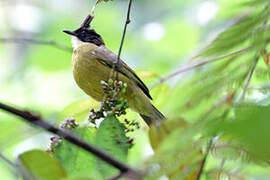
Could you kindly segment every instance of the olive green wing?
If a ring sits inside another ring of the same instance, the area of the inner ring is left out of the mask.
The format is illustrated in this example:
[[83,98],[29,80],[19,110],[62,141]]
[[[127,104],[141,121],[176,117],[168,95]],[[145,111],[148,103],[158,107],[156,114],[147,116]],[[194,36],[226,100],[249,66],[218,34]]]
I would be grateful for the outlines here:
[[116,63],[115,69],[115,70],[124,75],[135,82],[138,87],[145,93],[145,95],[151,99],[152,99],[149,90],[145,84],[143,82],[130,67],[121,60],[120,60],[118,64],[117,62],[116,64],[118,58],[117,55],[104,46],[99,46],[99,47],[95,49],[92,53],[96,58],[102,61],[107,65],[112,68],[114,63]]

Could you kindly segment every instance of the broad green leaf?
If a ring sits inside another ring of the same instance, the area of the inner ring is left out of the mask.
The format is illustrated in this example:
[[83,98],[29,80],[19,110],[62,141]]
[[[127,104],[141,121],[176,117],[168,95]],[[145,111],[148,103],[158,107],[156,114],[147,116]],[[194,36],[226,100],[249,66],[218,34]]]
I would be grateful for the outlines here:
[[[172,180],[176,180],[180,179],[187,180],[196,180],[201,166],[202,161],[204,157],[202,153],[203,152],[198,151],[197,154],[190,156],[186,163],[181,166],[176,170],[168,175],[168,177]],[[187,174],[183,173],[186,170],[184,169],[188,169],[189,172]]]
[[[153,83],[153,81],[154,81],[159,77],[157,72],[153,70],[149,70],[135,69],[135,71],[139,78],[140,77],[146,85]],[[152,96],[152,93],[151,94]]]
[[158,85],[151,90],[151,94],[153,98],[153,104],[157,105],[158,108],[161,107],[166,104],[171,92],[171,88],[170,87],[168,84],[162,84]]
[[[60,161],[70,177],[82,178],[89,177],[96,177],[96,179],[100,179],[100,175],[98,173],[95,169],[95,166],[96,160],[95,156],[88,152],[64,140],[62,140],[56,147],[54,154]],[[74,134],[86,141],[92,144],[95,144],[96,129],[92,127],[79,127],[72,130]]]
[[[121,124],[117,118],[110,116],[104,119],[100,125],[97,132],[96,139],[96,145],[110,154],[117,159],[123,162],[127,162],[127,156],[130,145],[128,142],[128,139],[125,134],[125,127],[122,123]],[[97,160],[97,168],[102,174],[104,178],[107,178],[111,176],[116,175],[117,171],[117,170],[113,168],[109,165],[101,160]]]
[[[200,162],[202,161],[203,155],[201,152],[203,140],[196,140],[194,137],[199,133],[198,129],[193,126],[184,129],[179,126],[176,128],[167,135],[162,141],[162,142],[156,150],[155,153],[145,164],[149,164],[146,168],[151,172],[147,176],[148,179],[157,179],[165,174],[171,177],[171,179],[187,179],[191,178],[196,175],[200,166]],[[157,168],[156,164],[160,166]]]
[[235,108],[235,119],[225,123],[220,127],[224,132],[224,136],[228,138],[229,144],[232,144],[235,149],[239,149],[239,153],[242,150],[250,157],[248,158],[257,161],[270,161],[270,144],[269,140],[270,134],[269,129],[270,123],[269,119],[270,115],[270,106],[260,106],[250,105],[248,106],[242,106]]
[[140,78],[144,80],[144,81],[149,79],[158,77],[158,75],[155,71],[151,70],[135,70],[137,74]]
[[171,120],[167,120],[162,123],[159,127],[153,126],[150,127],[149,134],[150,142],[152,147],[155,151],[158,150],[158,149],[160,145],[167,136],[176,129],[183,129],[187,127],[188,125],[186,121],[180,118],[179,119]]
[[85,99],[76,101],[65,107],[60,114],[58,121],[59,125],[66,117],[71,117],[75,118],[76,122],[80,122],[79,123],[85,120],[86,119],[90,109],[93,108],[93,109],[97,109],[100,105],[100,103],[91,98],[87,99]]
[[48,153],[44,151],[40,150],[32,150],[24,153],[19,156],[19,163],[21,164],[26,176],[26,179],[30,179],[49,180],[58,180],[67,176],[65,171],[58,160]]

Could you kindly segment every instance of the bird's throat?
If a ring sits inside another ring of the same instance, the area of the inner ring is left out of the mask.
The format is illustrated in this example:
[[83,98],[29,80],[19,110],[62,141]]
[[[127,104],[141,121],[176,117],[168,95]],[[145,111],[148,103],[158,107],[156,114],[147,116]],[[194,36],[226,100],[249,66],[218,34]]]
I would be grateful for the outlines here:
[[77,38],[78,37],[73,36],[71,42],[72,40],[72,46],[74,49],[74,50],[81,46],[81,45],[86,44],[86,43]]

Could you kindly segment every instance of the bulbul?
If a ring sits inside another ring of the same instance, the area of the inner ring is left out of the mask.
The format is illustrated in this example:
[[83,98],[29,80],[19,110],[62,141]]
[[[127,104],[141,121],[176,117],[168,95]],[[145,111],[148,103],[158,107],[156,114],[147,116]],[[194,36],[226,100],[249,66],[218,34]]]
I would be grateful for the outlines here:
[[130,67],[121,60],[117,64],[118,56],[111,51],[106,47],[104,42],[102,38],[95,30],[90,28],[90,23],[94,17],[89,14],[81,26],[81,27],[74,31],[64,30],[64,32],[72,36],[72,40],[73,52],[72,59],[73,75],[76,82],[79,87],[87,94],[93,98],[98,101],[103,101],[104,91],[101,86],[101,81],[107,81],[109,80],[113,65],[115,64],[115,69],[118,73],[119,80],[127,84],[127,88],[126,92],[122,95],[124,99],[126,99],[130,108],[139,113],[144,120],[150,127],[151,124],[160,125],[161,120],[165,119],[162,113],[155,108],[151,103],[152,98],[147,87],[143,82]]

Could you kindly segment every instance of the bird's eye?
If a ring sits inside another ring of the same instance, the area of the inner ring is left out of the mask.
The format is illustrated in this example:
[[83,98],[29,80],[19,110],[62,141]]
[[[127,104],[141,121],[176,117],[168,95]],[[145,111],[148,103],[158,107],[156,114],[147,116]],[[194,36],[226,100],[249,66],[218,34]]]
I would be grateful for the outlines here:
[[84,30],[81,32],[81,36],[84,37],[85,37],[86,33]]

